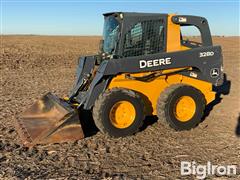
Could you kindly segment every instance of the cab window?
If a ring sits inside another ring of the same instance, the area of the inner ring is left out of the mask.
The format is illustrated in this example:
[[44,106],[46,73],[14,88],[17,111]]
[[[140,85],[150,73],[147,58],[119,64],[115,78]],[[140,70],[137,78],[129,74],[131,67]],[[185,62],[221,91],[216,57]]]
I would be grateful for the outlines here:
[[124,46],[123,55],[124,57],[137,56],[149,54],[152,54],[160,52],[164,50],[165,35],[164,26],[164,21],[160,19],[158,20],[153,20],[140,22],[134,25],[129,32],[125,34],[124,41]]
[[202,46],[201,34],[198,28],[192,25],[186,25],[188,26],[184,25],[186,26],[181,26],[180,28],[181,34],[180,32],[181,36],[181,45],[191,48],[199,47]]

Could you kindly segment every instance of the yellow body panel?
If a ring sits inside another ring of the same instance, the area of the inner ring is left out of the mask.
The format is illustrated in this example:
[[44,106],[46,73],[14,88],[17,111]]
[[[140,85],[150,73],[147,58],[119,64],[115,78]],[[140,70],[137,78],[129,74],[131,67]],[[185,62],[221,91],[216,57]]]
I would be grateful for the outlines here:
[[158,77],[152,81],[148,82],[139,81],[135,80],[128,79],[124,76],[127,74],[122,74],[113,78],[111,82],[108,87],[110,89],[117,87],[120,88],[124,88],[133,90],[141,94],[145,103],[147,112],[148,115],[152,115],[150,114],[156,115],[156,108],[157,100],[161,93],[167,87],[173,84],[179,83],[183,83],[189,85],[190,85],[198,89],[204,94],[206,101],[207,104],[214,100],[215,98],[215,94],[212,90],[212,86],[211,83],[191,78],[177,74],[166,76],[166,75]]
[[168,19],[167,28],[168,26],[167,33],[167,52],[179,51],[186,50],[191,49],[185,46],[181,45],[180,30],[180,25],[174,24],[171,20],[172,16],[176,15],[174,14],[170,14],[172,15],[168,15]]
[[174,16],[174,14],[172,15],[168,15],[167,30],[167,52],[177,51],[181,50],[180,35],[180,25],[174,24],[171,20],[172,16]]
[[[150,114],[156,115],[156,108],[157,100],[162,92],[163,92],[165,88],[173,84],[181,83],[192,86],[199,90],[204,94],[205,98],[207,104],[211,102],[215,99],[215,92],[212,91],[212,84],[207,82],[192,78],[178,74],[164,75],[160,76],[149,82],[138,81],[127,78],[126,77],[127,74],[122,74],[114,77],[107,88],[110,89],[117,87],[129,89],[133,90],[141,94],[144,100],[146,106],[147,114],[152,115]],[[180,38],[180,25],[172,23],[171,19],[173,15],[168,15],[167,32],[167,52],[180,51],[190,49],[181,45]],[[131,74],[131,76],[139,77],[144,76],[153,72],[137,73]],[[171,69],[162,71],[163,74],[173,71],[177,71],[179,69]],[[178,60],[181,61],[181,59]]]

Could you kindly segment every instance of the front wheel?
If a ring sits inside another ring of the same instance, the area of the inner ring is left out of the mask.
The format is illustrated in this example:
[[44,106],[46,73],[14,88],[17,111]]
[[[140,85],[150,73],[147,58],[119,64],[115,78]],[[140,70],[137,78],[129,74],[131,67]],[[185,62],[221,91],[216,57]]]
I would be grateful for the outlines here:
[[93,118],[96,125],[100,131],[114,137],[121,137],[131,135],[137,132],[142,125],[145,117],[144,112],[144,104],[141,97],[137,93],[133,91],[121,88],[113,88],[115,89],[108,90],[101,95],[97,99],[93,108]]

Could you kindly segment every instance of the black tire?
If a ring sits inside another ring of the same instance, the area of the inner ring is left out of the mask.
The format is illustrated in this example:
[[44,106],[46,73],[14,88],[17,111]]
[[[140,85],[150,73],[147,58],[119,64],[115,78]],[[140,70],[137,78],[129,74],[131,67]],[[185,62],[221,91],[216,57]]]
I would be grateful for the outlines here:
[[[201,121],[202,116],[203,116],[206,103],[204,95],[198,90],[194,87],[182,84],[175,84],[167,88],[163,91],[158,99],[157,106],[157,114],[158,118],[162,120],[163,122],[167,122],[170,126],[171,127],[178,131],[185,130],[189,130],[197,126]],[[175,111],[176,105],[178,101],[182,96],[189,96],[194,100],[196,107],[195,113],[194,114],[191,119],[185,122],[179,121],[175,115]]]
[[[99,97],[95,102],[93,109],[93,117],[95,124],[100,131],[111,136],[116,137],[122,137],[126,136],[131,135],[137,132],[142,125],[145,117],[144,108],[144,104],[140,95],[133,91],[121,88],[113,88],[115,89],[108,90],[99,96]],[[121,101],[127,101],[131,103],[134,107],[135,111],[135,116],[134,120],[130,126],[125,128],[118,128],[113,125],[110,119],[109,114],[111,110],[111,109],[114,105],[115,104]]]

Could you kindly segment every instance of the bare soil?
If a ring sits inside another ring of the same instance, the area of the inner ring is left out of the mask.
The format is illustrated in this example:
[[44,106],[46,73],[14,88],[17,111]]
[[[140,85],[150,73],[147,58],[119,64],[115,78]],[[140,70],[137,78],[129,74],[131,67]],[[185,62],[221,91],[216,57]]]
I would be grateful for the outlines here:
[[[210,160],[212,164],[221,165],[234,164],[240,166],[240,125],[239,115],[240,111],[240,56],[239,37],[214,37],[214,44],[222,45],[224,58],[224,69],[227,75],[227,79],[231,81],[231,89],[230,94],[219,97],[207,109],[203,122],[196,128],[190,131],[178,132],[164,126],[154,118],[146,119],[145,129],[133,136],[115,139],[107,137],[99,132],[82,140],[62,144],[42,145],[29,149],[22,146],[13,125],[13,121],[38,98],[50,91],[59,96],[67,95],[73,84],[78,57],[82,55],[89,55],[97,52],[99,37],[77,37],[37,36],[2,36],[1,43],[0,70],[1,74],[0,125],[0,179],[43,179],[56,178],[63,179],[67,178],[78,179],[103,179],[109,177],[113,179],[133,179],[137,178],[144,179],[180,179],[180,161],[195,161],[199,164],[205,164]],[[196,176],[186,177],[190,179]],[[240,178],[238,174],[235,179]]]

